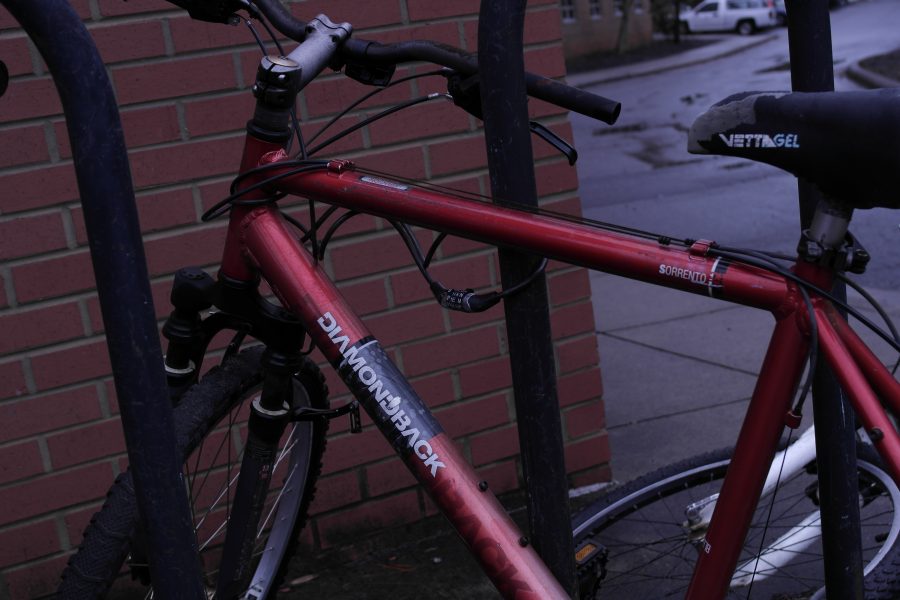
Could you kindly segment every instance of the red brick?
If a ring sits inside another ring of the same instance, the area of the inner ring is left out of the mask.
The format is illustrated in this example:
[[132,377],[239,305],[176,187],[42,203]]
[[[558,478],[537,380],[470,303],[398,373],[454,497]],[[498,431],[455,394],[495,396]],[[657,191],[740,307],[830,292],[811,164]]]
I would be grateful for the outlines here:
[[125,449],[124,437],[121,422],[117,417],[100,423],[96,423],[52,436],[48,436],[47,443],[53,467],[57,469],[73,466],[78,464],[97,459],[123,453]]
[[422,147],[417,147],[381,152],[373,152],[369,151],[362,155],[353,158],[354,162],[361,167],[392,174],[401,177],[417,180],[425,178],[425,164]]
[[[364,95],[374,91],[372,87],[363,85],[342,75],[334,78],[322,78],[306,88],[303,93],[308,112],[311,117],[317,117],[336,114],[355,102]],[[386,88],[361,104],[355,110],[379,107],[384,108],[391,106],[412,98],[412,85],[409,81]],[[403,75],[399,72],[392,77],[394,81],[399,80]]]
[[172,273],[185,266],[210,264],[220,259],[225,237],[225,228],[220,226],[210,229],[195,230],[145,242],[147,257],[148,267],[152,276]]
[[34,523],[0,532],[0,567],[6,567],[35,559],[52,553],[58,550],[60,542],[55,522],[51,519]]
[[596,401],[574,407],[564,413],[564,418],[568,434],[570,438],[577,438],[596,433],[602,432],[605,426],[605,418],[602,401]]
[[44,214],[13,217],[6,220],[0,220],[0,260],[8,260],[66,248],[66,237],[61,217],[58,212]]
[[413,388],[429,407],[437,407],[457,399],[455,394],[453,380],[450,372],[445,371],[440,373],[416,379],[412,383]]
[[0,516],[0,524],[4,525],[35,516],[101,497],[112,482],[113,472],[109,463],[99,463],[60,473],[54,473],[30,480],[19,485],[0,489],[0,505],[5,506]]
[[559,362],[559,372],[563,374],[575,371],[580,369],[597,365],[599,361],[596,335],[591,333],[581,338],[569,340],[557,346],[557,350]]
[[498,332],[496,326],[489,326],[470,331],[448,335],[437,340],[433,340],[407,346],[403,350],[403,364],[405,373],[410,376],[416,375],[478,360],[495,355],[499,352]]
[[[429,272],[433,278],[448,287],[461,289],[470,288],[477,289],[494,284],[491,272],[490,259],[487,254],[446,260],[436,259],[429,267]],[[395,304],[400,305],[431,298],[433,295],[427,283],[417,269],[414,269],[392,275],[390,279]]]
[[234,68],[230,54],[176,59],[162,62],[132,66],[113,67],[112,74],[119,103],[123,105],[129,104],[235,88],[237,84],[235,80]]
[[0,363],[0,398],[6,398],[25,395],[28,391],[22,366],[19,360],[4,363]]
[[384,310],[388,308],[388,304],[384,279],[379,278],[375,280],[369,281],[358,282],[350,284],[343,284],[339,286],[341,293],[359,315],[363,316],[375,312]]
[[255,104],[255,100],[249,90],[244,90],[238,93],[223,95],[186,102],[184,104],[185,121],[188,134],[192,137],[217,133],[237,131],[243,132],[246,126],[246,122],[252,117]]
[[310,515],[320,514],[348,504],[360,501],[362,497],[360,488],[358,471],[353,471],[319,478],[316,485],[316,495],[310,509]]
[[442,315],[443,309],[436,303],[430,303],[425,305],[396,310],[386,314],[369,318],[366,322],[373,334],[386,346],[390,346],[418,339],[433,337],[444,333],[444,327]]
[[[338,280],[375,273],[409,265],[412,260],[403,241],[394,231],[348,245],[343,245],[330,250],[335,276]],[[418,237],[421,243],[428,243],[428,232],[419,232]]]
[[319,518],[317,524],[323,549],[346,540],[357,537],[362,533],[414,521],[421,517],[422,513],[417,490],[410,490],[384,499],[371,501],[348,510]]
[[473,465],[478,466],[497,461],[501,459],[518,456],[519,452],[519,438],[517,428],[514,424],[471,436],[468,441]]
[[5,289],[5,282],[6,278],[0,273],[0,308],[5,308],[9,304]]
[[593,317],[593,307],[589,299],[584,301],[553,309],[551,316],[551,323],[553,334],[556,339],[567,337],[581,333],[591,332],[594,331]]
[[[526,15],[524,34],[524,40],[525,44],[533,44],[551,42],[561,39],[561,22],[558,12],[558,7],[554,4],[539,10],[529,10]],[[561,48],[556,51],[561,53]]]
[[565,459],[567,472],[573,472],[609,462],[610,454],[610,450],[608,436],[604,433],[600,435],[569,444],[565,449]]
[[0,167],[18,166],[50,160],[43,126],[35,125],[0,131]]
[[560,406],[568,406],[580,402],[600,397],[602,394],[602,388],[599,370],[588,370],[564,376],[559,378],[558,391]]
[[63,350],[51,350],[44,354],[32,356],[32,366],[38,390],[45,390],[64,385],[81,382],[107,375],[111,372],[108,355],[104,341],[83,343]]
[[484,139],[481,135],[473,137],[468,137],[460,139],[443,141],[428,146],[432,176],[438,176],[485,167],[487,163],[486,150]]
[[[309,152],[318,156],[328,156],[333,157],[339,154],[348,155],[363,149],[365,145],[361,129],[357,129],[350,133],[344,134],[344,132],[359,124],[362,118],[358,115],[351,114],[340,119],[327,129],[322,129],[329,121],[325,119],[303,123],[301,127]],[[341,135],[336,140],[329,141],[333,136]],[[319,148],[319,144],[324,144],[328,142],[326,146]]]
[[90,28],[89,31],[98,49],[105,64],[111,64],[124,61],[161,56],[165,54],[165,46],[162,28],[162,22],[158,20],[145,21],[115,22],[111,24],[104,23]]
[[[336,22],[351,21],[355,31],[367,28],[401,23],[400,4],[395,2],[369,2],[361,3],[355,0],[309,0],[305,2],[295,3],[292,11],[295,17],[305,20],[309,20],[316,15],[324,13]],[[369,39],[368,35],[364,38]]]
[[559,193],[566,191],[576,190],[578,186],[577,174],[574,168],[564,161],[558,161],[553,163],[542,165],[536,168],[537,187],[538,195],[542,196]]
[[390,43],[425,39],[458,47],[460,43],[458,28],[456,22],[441,22],[437,23],[393,29],[368,34],[366,38],[376,40],[382,43]]
[[517,464],[515,460],[508,460],[495,465],[480,467],[477,471],[480,478],[488,482],[490,491],[496,494],[501,494],[518,489],[520,486],[518,470]]
[[72,164],[63,164],[55,166],[43,166],[38,168],[12,174],[0,176],[0,189],[4,189],[4,214],[54,205],[79,198],[74,170]]
[[[18,401],[0,403],[0,422],[3,426],[0,430],[0,442],[5,442],[100,418],[101,414],[95,385],[89,385],[51,395],[39,397],[31,397]],[[4,371],[0,366],[0,374]]]
[[491,396],[478,400],[455,404],[437,411],[435,415],[445,430],[451,437],[456,438],[478,431],[509,423],[510,411],[505,393]]
[[4,122],[8,122],[51,115],[60,114],[62,109],[58,94],[52,80],[48,76],[34,79],[18,80],[11,80],[3,98],[3,109],[0,113],[0,117]]
[[471,365],[459,369],[459,377],[462,396],[469,397],[499,390],[504,389],[512,385],[512,380],[508,356],[503,356],[496,358],[490,359]]
[[469,118],[467,114],[459,109],[454,105],[443,100],[437,99],[405,110],[397,116],[392,116],[372,123],[369,127],[373,144],[389,144],[421,138],[432,138],[437,136],[466,131],[469,127]]
[[589,275],[588,271],[584,269],[578,269],[570,272],[557,274],[549,278],[549,288],[551,305],[556,306],[569,303],[591,297],[591,293]]
[[136,187],[140,188],[153,185],[173,183],[181,181],[192,181],[199,178],[234,173],[239,165],[244,136],[234,136],[229,138],[181,143],[172,146],[160,147],[137,151],[130,155],[133,179]]
[[430,0],[408,0],[407,4],[410,20],[415,21],[434,19],[443,17],[460,16],[471,16],[478,13],[478,5],[471,0],[446,0],[440,3],[436,3]]
[[3,56],[3,61],[7,68],[10,76],[14,76],[29,74],[33,73],[33,66],[29,46],[28,37],[24,34],[14,34],[0,40],[0,56]]
[[368,466],[365,470],[368,495],[369,497],[378,496],[417,485],[417,482],[404,463],[397,457],[391,457],[387,461]]
[[8,353],[68,340],[82,336],[84,332],[78,305],[71,303],[0,315],[0,329],[4,334],[0,339],[0,353]]
[[39,448],[35,439],[0,448],[0,484],[5,484],[39,474],[44,471]]
[[357,466],[391,455],[393,451],[389,443],[385,440],[376,428],[364,430],[361,434],[350,434],[329,440],[328,449],[324,456],[323,473],[331,473]]
[[120,0],[98,0],[99,9],[101,16],[106,17],[119,16],[140,13],[160,11],[172,11],[175,7],[171,4],[162,0],[129,0],[127,3]]
[[[171,33],[175,52],[181,54],[192,51],[216,48],[228,48],[250,44],[255,44],[254,38],[248,29],[242,24],[238,26],[228,26],[218,23],[210,23],[193,20],[186,14],[182,17],[169,19],[169,26]],[[259,26],[259,33],[268,41],[264,30]]]
[[17,297],[20,302],[31,302],[36,300],[57,297],[62,295],[94,288],[93,272],[89,254],[86,249],[75,253],[29,262],[12,268],[12,274]]
[[4,572],[4,576],[11,598],[37,598],[52,594],[58,585],[59,575],[65,567],[68,557],[62,556],[47,559],[43,561],[29,564],[21,568]]

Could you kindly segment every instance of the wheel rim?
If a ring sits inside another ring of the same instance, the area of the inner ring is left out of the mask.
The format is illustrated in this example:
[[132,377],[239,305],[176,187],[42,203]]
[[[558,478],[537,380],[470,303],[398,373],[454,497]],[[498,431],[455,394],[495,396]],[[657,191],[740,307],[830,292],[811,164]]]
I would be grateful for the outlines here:
[[[223,421],[224,427],[220,426],[203,442],[191,458],[204,458],[204,448],[217,432],[221,437],[208,469],[200,462],[190,469],[191,459],[186,461],[185,477],[188,487],[206,583],[210,591],[214,591],[220,546],[224,543],[231,498],[236,485],[243,452],[243,438],[237,430],[245,423],[250,403],[257,392],[245,396]],[[271,589],[292,534],[309,472],[309,457],[312,450],[312,422],[290,423],[282,437],[272,476],[272,481],[258,531],[253,556],[256,561],[248,591],[252,591],[255,597],[264,597]],[[308,406],[308,398],[300,385],[295,382],[295,399],[303,398]],[[202,489],[212,477],[218,479],[212,494]],[[219,464],[223,451],[226,455],[226,465]],[[211,496],[214,501],[206,503]]]
[[[650,485],[615,502],[576,529],[576,539],[594,530],[593,539],[605,546],[609,553],[606,577],[598,583],[599,598],[681,598],[689,583],[697,553],[703,541],[703,531],[690,532],[686,526],[685,507],[718,491],[728,461],[720,461],[681,473]],[[777,567],[767,564],[776,540],[797,530],[804,517],[815,511],[815,490],[809,491],[810,484],[815,485],[815,474],[802,472],[781,485],[776,493],[772,520],[766,529],[759,521],[759,516],[768,513],[770,497],[764,498],[759,505],[738,565],[751,562],[762,576],[755,576],[752,587],[744,586],[731,589],[727,597],[748,598],[809,597],[820,588],[822,579],[821,546],[819,539],[795,555],[790,563]],[[864,559],[868,573],[882,559],[900,534],[900,525],[894,513],[900,499],[897,489],[882,470],[861,460],[860,485]],[[761,545],[764,550],[756,564]]]

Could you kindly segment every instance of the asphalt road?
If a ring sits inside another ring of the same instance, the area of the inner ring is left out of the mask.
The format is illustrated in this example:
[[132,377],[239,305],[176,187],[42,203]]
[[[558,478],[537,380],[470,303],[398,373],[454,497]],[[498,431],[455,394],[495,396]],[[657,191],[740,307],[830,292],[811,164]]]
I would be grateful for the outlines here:
[[[745,90],[790,90],[787,31],[780,28],[761,34],[775,38],[743,52],[699,65],[593,86],[586,89],[623,102],[622,116],[613,128],[573,113],[572,118],[576,145],[581,155],[579,172],[585,216],[648,229],[676,237],[705,238],[740,246],[785,251],[795,248],[799,226],[795,178],[774,168],[735,158],[693,156],[686,152],[687,131],[694,118],[720,99]],[[866,0],[832,12],[832,33],[837,90],[860,89],[843,72],[851,62],[900,47],[900,3],[895,0]],[[857,211],[852,229],[874,257],[862,283],[873,288],[900,289],[900,255],[898,251],[900,215],[884,209]]]

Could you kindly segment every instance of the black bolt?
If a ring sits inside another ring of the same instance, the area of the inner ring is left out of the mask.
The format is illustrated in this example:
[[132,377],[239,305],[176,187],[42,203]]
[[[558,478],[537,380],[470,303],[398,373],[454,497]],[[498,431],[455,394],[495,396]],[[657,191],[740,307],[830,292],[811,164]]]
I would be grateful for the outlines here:
[[529,543],[529,541],[527,537],[526,536],[522,536],[518,541],[520,546],[523,547],[527,547]]
[[488,490],[488,483],[484,480],[483,480],[479,482],[478,486],[479,490],[483,492]]
[[873,442],[877,442],[881,441],[884,437],[883,431],[878,428],[874,428],[868,431],[869,436]]

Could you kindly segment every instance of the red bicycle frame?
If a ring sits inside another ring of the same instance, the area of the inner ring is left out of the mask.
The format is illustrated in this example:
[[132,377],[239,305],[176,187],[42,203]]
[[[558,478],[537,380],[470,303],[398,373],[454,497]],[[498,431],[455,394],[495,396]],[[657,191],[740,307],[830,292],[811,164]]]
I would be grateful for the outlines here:
[[[348,161],[332,161],[325,170],[290,175],[291,166],[272,165],[286,157],[277,145],[248,136],[241,171],[267,164],[265,178],[281,175],[275,190],[499,246],[513,247],[561,261],[771,311],[777,322],[695,572],[687,598],[721,598],[727,590],[780,435],[790,421],[789,414],[808,351],[810,313],[796,285],[781,276],[759,268],[710,255],[710,242],[698,241],[687,249],[601,229],[555,217],[530,213],[462,199],[356,171]],[[416,394],[272,205],[233,207],[221,273],[234,280],[253,281],[259,273],[286,307],[290,308],[424,488],[457,529],[498,589],[509,598],[562,598],[565,593],[546,568]],[[872,388],[896,410],[900,408],[900,386],[826,301],[814,298],[819,343],[894,478],[900,482],[900,439],[885,415]],[[831,286],[831,274],[823,268],[800,262],[795,266],[796,275],[825,289]]]

